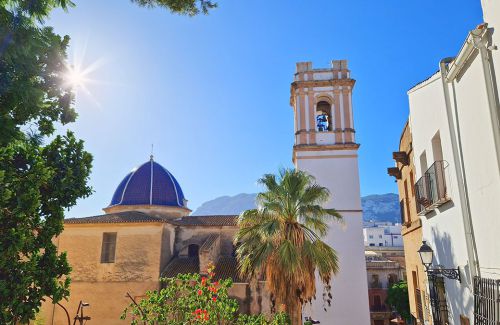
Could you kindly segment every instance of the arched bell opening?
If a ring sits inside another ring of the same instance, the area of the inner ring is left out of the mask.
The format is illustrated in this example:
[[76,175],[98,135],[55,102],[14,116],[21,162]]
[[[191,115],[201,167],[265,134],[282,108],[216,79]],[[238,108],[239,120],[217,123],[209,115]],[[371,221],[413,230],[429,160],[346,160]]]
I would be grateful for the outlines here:
[[331,104],[326,101],[321,101],[317,103],[316,108],[316,130],[319,132],[323,132],[332,131],[333,120],[332,119],[332,109]]

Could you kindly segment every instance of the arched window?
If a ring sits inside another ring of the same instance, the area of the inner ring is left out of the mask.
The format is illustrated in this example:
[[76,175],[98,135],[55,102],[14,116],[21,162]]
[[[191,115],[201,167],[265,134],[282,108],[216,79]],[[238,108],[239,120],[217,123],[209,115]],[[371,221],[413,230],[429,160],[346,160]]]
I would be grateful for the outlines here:
[[324,101],[321,101],[317,103],[316,108],[316,127],[317,131],[324,132],[333,130],[332,129],[332,121],[331,106],[328,102]]
[[195,244],[190,244],[188,247],[188,257],[198,257],[199,253],[199,246]]

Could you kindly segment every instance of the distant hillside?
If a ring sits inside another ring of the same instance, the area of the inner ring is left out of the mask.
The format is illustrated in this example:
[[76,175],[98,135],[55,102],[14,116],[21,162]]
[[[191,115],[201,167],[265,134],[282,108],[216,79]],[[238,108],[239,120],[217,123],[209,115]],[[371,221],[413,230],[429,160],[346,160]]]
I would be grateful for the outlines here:
[[[399,201],[397,194],[390,193],[386,194],[365,196],[361,198],[363,210],[364,211],[363,216],[364,221],[383,221],[400,222]],[[223,196],[206,202],[193,212],[193,215],[215,215],[220,214],[225,215],[238,214],[245,210],[255,208],[255,202],[256,194],[247,194],[244,193],[233,196]]]
[[381,194],[369,195],[361,198],[362,205],[363,211],[363,217],[364,221],[390,221],[394,223],[401,222],[399,202],[399,198],[397,194],[391,193]]
[[250,194],[243,193],[233,196],[224,196],[208,201],[204,203],[191,214],[194,215],[234,215],[239,214],[243,211],[255,208],[256,204],[255,203],[256,194]]

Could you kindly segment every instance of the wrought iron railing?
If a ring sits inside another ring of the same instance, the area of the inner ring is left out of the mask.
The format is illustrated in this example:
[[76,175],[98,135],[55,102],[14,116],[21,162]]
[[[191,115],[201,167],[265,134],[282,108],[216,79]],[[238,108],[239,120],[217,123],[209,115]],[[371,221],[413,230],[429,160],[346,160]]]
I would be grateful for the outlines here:
[[442,204],[448,200],[447,193],[447,188],[445,178],[445,168],[447,164],[446,161],[435,161],[419,180],[415,183],[417,210],[418,213],[429,210]]
[[500,324],[500,280],[496,280],[477,277],[474,278],[474,325],[496,325]]

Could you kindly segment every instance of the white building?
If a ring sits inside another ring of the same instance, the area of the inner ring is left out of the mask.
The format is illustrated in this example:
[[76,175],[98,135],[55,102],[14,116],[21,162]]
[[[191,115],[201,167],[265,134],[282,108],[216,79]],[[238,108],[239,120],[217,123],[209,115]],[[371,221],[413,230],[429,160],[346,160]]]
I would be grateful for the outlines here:
[[[500,141],[498,85],[500,81],[500,54],[494,45],[500,44],[500,0],[482,0],[485,23],[470,32],[456,57],[443,59],[438,66],[441,70],[408,91],[410,107],[410,123],[413,139],[412,143],[415,158],[417,206],[422,223],[423,237],[434,251],[434,262],[431,269],[440,265],[444,268],[460,268],[461,282],[439,276],[429,283],[429,293],[434,304],[433,316],[435,325],[446,324],[495,324],[500,321],[498,312],[500,305],[493,297],[498,297],[500,284],[500,242],[498,238],[500,230]],[[479,286],[492,279],[492,286]],[[473,294],[485,296],[480,299]]]
[[371,223],[364,223],[363,231],[364,241],[364,246],[388,246],[395,247],[393,246],[402,247],[403,245],[403,241],[401,233],[401,224],[394,224],[385,222],[381,223],[377,222]]
[[325,69],[313,69],[311,62],[297,63],[297,68],[291,88],[291,104],[294,110],[295,130],[295,141],[293,151],[293,161],[297,169],[305,171],[314,176],[319,184],[328,188],[332,197],[325,207],[334,208],[344,216],[345,224],[332,223],[325,242],[335,248],[339,257],[340,271],[333,279],[332,292],[333,296],[331,308],[323,302],[322,295],[324,290],[319,280],[317,284],[317,299],[313,300],[312,311],[304,310],[304,316],[310,316],[324,324],[363,325],[369,324],[368,290],[367,286],[362,227],[362,215],[360,195],[357,153],[359,145],[355,141],[355,132],[353,127],[352,90],[355,82],[351,77],[345,60],[332,61],[332,67]]

